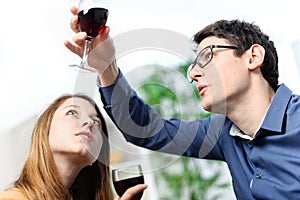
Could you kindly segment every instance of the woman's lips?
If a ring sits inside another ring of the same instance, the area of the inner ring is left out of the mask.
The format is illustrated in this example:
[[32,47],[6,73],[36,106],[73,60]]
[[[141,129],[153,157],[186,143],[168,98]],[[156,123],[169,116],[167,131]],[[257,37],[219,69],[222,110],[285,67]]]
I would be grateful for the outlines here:
[[82,138],[83,137],[88,139],[92,139],[92,136],[90,132],[83,131],[83,132],[76,133],[75,136],[80,136]]

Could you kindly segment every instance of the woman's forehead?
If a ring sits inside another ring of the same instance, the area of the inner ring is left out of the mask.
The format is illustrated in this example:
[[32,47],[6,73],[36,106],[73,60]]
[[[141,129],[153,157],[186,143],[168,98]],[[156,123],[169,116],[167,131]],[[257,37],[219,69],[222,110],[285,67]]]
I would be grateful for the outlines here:
[[75,107],[88,109],[91,110],[89,109],[95,110],[94,106],[87,100],[79,97],[72,97],[68,99],[63,102],[60,107],[61,108],[72,106]]

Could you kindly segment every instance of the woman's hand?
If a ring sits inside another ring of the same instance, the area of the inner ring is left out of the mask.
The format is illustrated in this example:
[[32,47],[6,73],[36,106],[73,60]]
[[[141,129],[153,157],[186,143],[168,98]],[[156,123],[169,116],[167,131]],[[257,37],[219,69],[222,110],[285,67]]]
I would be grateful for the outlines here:
[[137,185],[126,190],[126,191],[122,196],[122,197],[117,196],[115,199],[116,200],[130,200],[136,195],[140,192],[144,191],[147,187],[147,185],[143,184],[139,184]]

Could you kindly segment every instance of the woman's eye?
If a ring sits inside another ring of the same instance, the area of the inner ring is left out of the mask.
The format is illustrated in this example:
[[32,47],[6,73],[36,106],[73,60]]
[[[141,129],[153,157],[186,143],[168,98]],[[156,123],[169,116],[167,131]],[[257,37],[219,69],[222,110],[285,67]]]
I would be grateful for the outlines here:
[[77,115],[77,112],[75,110],[71,110],[67,112],[67,115],[73,115],[71,116]]
[[93,120],[95,125],[99,126],[101,123],[99,120],[95,119]]

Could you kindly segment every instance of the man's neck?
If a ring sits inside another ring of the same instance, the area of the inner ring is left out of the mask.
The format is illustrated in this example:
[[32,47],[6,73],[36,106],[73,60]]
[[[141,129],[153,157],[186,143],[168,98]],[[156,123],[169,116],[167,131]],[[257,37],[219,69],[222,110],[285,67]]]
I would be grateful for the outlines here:
[[251,92],[242,97],[236,102],[231,103],[230,107],[228,111],[227,115],[236,126],[246,134],[252,137],[254,137],[260,126],[268,110],[273,98],[275,94],[272,88],[270,87],[260,87],[260,89],[256,89],[255,92]]

